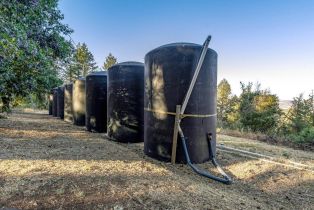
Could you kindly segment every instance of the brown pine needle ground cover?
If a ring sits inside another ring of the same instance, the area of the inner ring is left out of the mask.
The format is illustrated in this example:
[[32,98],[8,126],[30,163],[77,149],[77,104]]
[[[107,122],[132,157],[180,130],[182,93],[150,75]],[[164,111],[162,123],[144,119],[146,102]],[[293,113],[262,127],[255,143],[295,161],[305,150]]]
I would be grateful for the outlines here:
[[[84,127],[77,127],[47,115],[42,112],[29,112],[15,112],[6,119],[0,119],[0,207],[12,207],[22,209],[314,209],[314,173],[308,170],[300,170],[235,154],[218,151],[218,159],[235,181],[233,185],[224,185],[196,175],[187,165],[174,165],[157,161],[147,157],[143,153],[143,143],[137,144],[120,144],[106,140],[102,134],[85,132]],[[219,136],[218,141],[228,146],[273,156],[282,163],[288,164],[290,160],[306,164],[310,167],[314,165],[314,156],[313,152],[307,152],[281,147],[268,145],[262,142],[225,136]],[[201,166],[215,172],[210,164],[202,164]]]

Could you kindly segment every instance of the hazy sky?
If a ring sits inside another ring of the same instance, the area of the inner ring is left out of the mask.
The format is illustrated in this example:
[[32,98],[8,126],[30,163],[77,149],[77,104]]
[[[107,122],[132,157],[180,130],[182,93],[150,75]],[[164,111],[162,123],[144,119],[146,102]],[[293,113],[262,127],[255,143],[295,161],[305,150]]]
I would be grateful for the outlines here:
[[261,82],[263,88],[268,88],[282,99],[290,99],[302,92],[307,95],[314,87],[314,0],[218,0],[214,1],[210,0],[61,0],[59,6],[65,17],[64,23],[68,24],[75,31],[71,36],[76,43],[85,42],[93,54],[98,65],[102,65],[106,56],[111,52],[120,62],[133,60],[143,62],[145,54],[149,51],[161,45],[174,42],[190,42],[202,44],[209,33],[213,37],[209,47],[218,52],[218,82],[224,77],[229,81],[235,94],[240,93],[240,81]]

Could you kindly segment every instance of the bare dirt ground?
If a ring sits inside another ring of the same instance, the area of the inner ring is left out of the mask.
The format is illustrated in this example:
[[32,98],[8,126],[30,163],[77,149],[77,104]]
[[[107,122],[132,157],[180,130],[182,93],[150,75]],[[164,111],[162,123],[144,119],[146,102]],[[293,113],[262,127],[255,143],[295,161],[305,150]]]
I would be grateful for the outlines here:
[[[186,165],[174,165],[157,161],[145,156],[143,152],[143,143],[137,144],[121,144],[106,140],[102,134],[85,132],[84,127],[77,127],[47,115],[41,112],[15,112],[6,119],[0,119],[0,209],[6,207],[22,209],[314,209],[314,152],[307,152],[281,147],[268,145],[262,142],[220,135],[217,141],[231,147],[243,149],[254,152],[259,152],[273,157],[281,163],[290,164],[289,160],[308,165],[307,171],[244,156],[239,154],[223,152],[219,149],[217,158],[228,173],[236,181],[231,185],[226,185],[198,176]],[[210,164],[202,164],[201,167],[207,168],[214,173],[216,172]]]

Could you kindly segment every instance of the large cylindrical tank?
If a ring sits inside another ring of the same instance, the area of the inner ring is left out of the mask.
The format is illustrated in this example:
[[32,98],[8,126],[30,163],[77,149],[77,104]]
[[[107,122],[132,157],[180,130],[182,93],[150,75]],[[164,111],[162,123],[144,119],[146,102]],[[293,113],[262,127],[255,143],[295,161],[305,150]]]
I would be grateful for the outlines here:
[[108,128],[107,132],[109,137],[114,140],[121,142],[139,142],[143,141],[143,112],[144,78],[144,67],[143,63],[135,62],[123,62],[115,65],[108,69]]
[[73,85],[72,83],[68,83],[70,84],[65,84],[64,89],[64,121],[72,123],[73,121],[73,116],[72,103]]
[[85,124],[88,131],[105,132],[107,131],[107,71],[101,71],[99,72],[94,72],[86,76],[86,122]]
[[49,115],[52,115],[53,105],[53,90],[51,90],[48,96],[48,111]]
[[52,111],[52,115],[53,117],[57,117],[58,115],[57,111],[58,97],[58,93],[57,88],[54,88],[53,91],[53,98]]
[[75,80],[73,84],[73,94],[72,98],[73,110],[73,123],[76,125],[80,126],[84,126],[85,124],[86,102],[85,97],[85,78],[82,78]]
[[[164,161],[170,161],[171,157],[176,105],[182,105],[185,96],[188,89],[199,59],[202,49],[201,45],[186,43],[175,43],[162,46],[153,50],[146,54],[145,59],[145,90],[144,105],[145,113],[144,142],[144,152],[149,156]],[[188,138],[187,143],[188,152],[193,163],[201,163],[210,159],[215,155],[216,145],[216,107],[217,63],[217,54],[213,49],[208,49],[201,69],[185,111],[186,117],[181,120],[181,127],[185,136]],[[186,162],[180,138],[178,136],[178,143],[176,159],[177,162]],[[212,149],[212,153],[209,147],[210,145]]]
[[64,86],[61,86],[57,88],[57,98],[58,96],[57,105],[57,117],[61,118],[62,120],[64,117]]

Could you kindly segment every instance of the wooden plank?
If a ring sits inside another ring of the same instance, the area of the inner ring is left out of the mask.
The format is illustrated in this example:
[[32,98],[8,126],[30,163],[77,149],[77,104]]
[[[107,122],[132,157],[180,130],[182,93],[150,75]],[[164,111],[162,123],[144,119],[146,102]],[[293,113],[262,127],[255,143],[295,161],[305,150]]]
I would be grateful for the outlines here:
[[178,130],[178,124],[180,120],[181,105],[177,105],[176,107],[176,111],[174,127],[173,138],[172,150],[171,161],[172,164],[175,164],[176,156],[177,146]]

